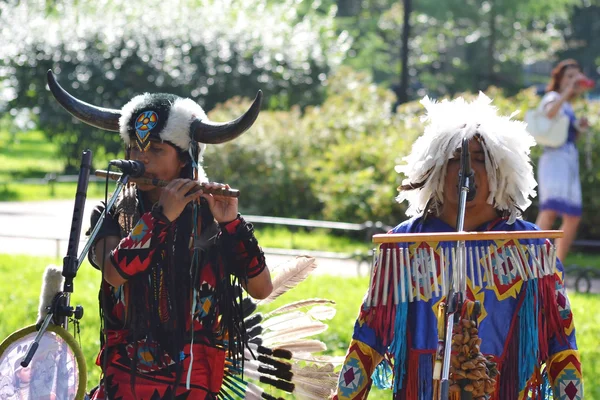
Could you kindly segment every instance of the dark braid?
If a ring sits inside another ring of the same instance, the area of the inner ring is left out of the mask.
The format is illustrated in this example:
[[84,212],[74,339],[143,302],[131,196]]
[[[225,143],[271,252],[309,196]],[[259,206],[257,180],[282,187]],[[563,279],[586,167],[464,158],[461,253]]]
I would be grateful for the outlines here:
[[[133,356],[131,362],[131,373],[130,384],[134,393],[138,362],[138,340],[147,339],[148,349],[153,359],[158,363],[162,362],[166,352],[175,363],[176,377],[173,393],[175,394],[183,368],[181,353],[185,344],[186,330],[186,318],[185,311],[191,290],[189,275],[190,260],[189,241],[193,225],[192,207],[187,206],[169,230],[166,242],[155,250],[153,262],[146,272],[133,277],[128,281],[129,289],[127,312],[131,340],[133,344]],[[193,172],[189,161],[179,175],[183,178],[190,178]],[[183,152],[178,154],[182,160],[188,155]],[[167,307],[161,309],[165,295]],[[153,343],[158,345],[155,349]]]

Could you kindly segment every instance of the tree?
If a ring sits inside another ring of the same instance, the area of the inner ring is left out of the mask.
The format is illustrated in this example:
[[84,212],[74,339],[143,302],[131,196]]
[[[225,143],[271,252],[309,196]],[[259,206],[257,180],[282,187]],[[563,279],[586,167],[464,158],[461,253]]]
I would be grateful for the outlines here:
[[575,7],[568,23],[562,31],[566,47],[563,51],[558,52],[557,59],[573,58],[579,62],[587,76],[597,79],[600,75],[598,72],[598,66],[600,62],[600,43],[598,39],[600,36],[600,25],[597,24],[600,19],[600,3],[590,5],[586,7]]
[[119,108],[137,93],[166,91],[195,100],[208,110],[234,96],[254,97],[259,88],[265,93],[265,108],[286,109],[293,105],[305,106],[320,103],[324,95],[324,83],[330,73],[343,59],[350,41],[346,36],[335,33],[333,12],[324,13],[308,10],[302,18],[295,13],[296,2],[290,0],[274,4],[259,0],[241,2],[212,0],[179,0],[176,5],[159,0],[112,0],[104,3],[64,0],[53,2],[50,9],[45,2],[23,1],[0,4],[0,26],[4,26],[0,56],[0,78],[5,89],[0,100],[0,109],[31,109],[50,139],[59,141],[68,164],[77,165],[80,153],[85,147],[100,148],[112,154],[120,151],[119,136],[97,131],[73,120],[57,104],[45,89],[46,70],[52,68],[59,76],[60,83],[70,92],[85,101],[104,107]]
[[408,101],[408,81],[409,77],[408,72],[409,48],[408,44],[410,37],[411,26],[410,23],[410,18],[412,10],[412,0],[403,0],[403,10],[404,16],[402,34],[401,61],[401,71],[399,92],[397,92],[398,104],[402,104]]
[[522,87],[521,74],[523,64],[544,58],[563,43],[559,33],[555,27],[565,21],[572,6],[580,0],[469,0],[466,5],[464,0],[449,0],[442,2],[431,0],[421,0],[417,6],[417,10],[439,20],[452,22],[458,34],[464,37],[464,41],[458,39],[456,43],[465,46],[464,62],[468,64],[463,70],[472,77],[470,85],[461,89],[482,90],[491,85],[504,87],[513,93]]

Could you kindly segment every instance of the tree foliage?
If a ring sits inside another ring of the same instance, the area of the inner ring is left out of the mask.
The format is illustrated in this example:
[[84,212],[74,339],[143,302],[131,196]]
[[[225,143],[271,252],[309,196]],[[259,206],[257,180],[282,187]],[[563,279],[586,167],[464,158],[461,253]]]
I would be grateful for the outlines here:
[[[417,100],[402,105],[393,115],[391,107],[395,100],[394,93],[375,84],[369,75],[342,68],[330,79],[328,95],[322,105],[307,108],[303,114],[296,108],[290,111],[263,111],[250,131],[233,142],[208,148],[204,162],[209,179],[227,182],[241,191],[240,206],[245,213],[354,222],[379,221],[392,225],[405,219],[406,204],[398,204],[395,200],[397,189],[403,178],[393,170],[410,151],[413,142],[423,131],[421,120],[424,110]],[[580,237],[587,238],[600,236],[600,218],[595,211],[600,205],[595,189],[600,181],[600,103],[577,102],[574,107],[578,116],[587,115],[592,125],[589,137],[579,141],[584,206]],[[536,107],[540,100],[533,89],[524,90],[513,96],[507,96],[502,89],[490,87],[487,92],[502,115],[509,115],[516,111],[520,111],[516,118],[523,118],[526,110]],[[215,119],[225,119],[234,116],[247,106],[248,102],[235,99],[216,108],[210,115]],[[537,199],[533,199],[534,203],[526,212],[525,217],[534,221],[537,214]],[[532,161],[535,167],[542,150],[536,146],[532,152]],[[463,93],[464,97],[471,99],[477,94]]]
[[36,115],[40,124],[52,140],[60,141],[63,146],[61,155],[74,165],[84,147],[104,147],[108,153],[116,153],[120,147],[118,137],[88,128],[68,117],[45,89],[46,71],[51,68],[59,75],[60,83],[73,94],[87,102],[108,108],[119,108],[137,93],[166,91],[196,100],[206,109],[237,95],[253,97],[259,88],[264,91],[267,109],[286,109],[293,105],[305,106],[322,102],[327,76],[343,59],[349,40],[347,36],[336,34],[333,24],[333,13],[309,13],[300,18],[295,11],[295,2],[291,0],[274,4],[259,0],[245,2],[206,0],[180,0],[176,2],[114,0],[102,2],[66,1],[55,2],[50,10],[46,2],[12,1],[0,5],[0,22],[3,46],[0,50],[0,70],[5,106],[9,109],[29,108]]

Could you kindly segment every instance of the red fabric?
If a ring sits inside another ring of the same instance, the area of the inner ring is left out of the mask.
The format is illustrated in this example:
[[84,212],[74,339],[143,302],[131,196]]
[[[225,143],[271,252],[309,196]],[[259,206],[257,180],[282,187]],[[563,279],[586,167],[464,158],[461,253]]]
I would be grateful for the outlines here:
[[127,279],[134,275],[144,271],[150,266],[153,256],[158,246],[166,241],[167,233],[166,224],[156,219],[149,212],[142,215],[140,219],[129,235],[122,239],[118,246],[111,254],[111,259],[115,268],[116,268],[120,275]]
[[[130,385],[131,374],[130,366],[126,364],[129,358],[124,358],[116,351],[111,351],[105,376],[106,388],[102,385],[92,396],[92,400],[117,399],[127,400],[131,399],[144,400],[172,399],[170,390],[175,381],[176,375],[175,371],[168,373],[163,370],[146,373],[136,376],[135,385],[135,396]],[[183,370],[176,395],[184,399],[196,400],[211,399],[220,390],[223,379],[225,356],[225,350],[215,348],[200,344],[193,345],[194,353],[194,358],[190,380],[191,384],[190,390],[186,390],[186,380],[191,358],[189,354],[190,345],[186,345],[184,349],[185,357],[183,364]],[[139,361],[138,370],[143,367],[143,363]]]

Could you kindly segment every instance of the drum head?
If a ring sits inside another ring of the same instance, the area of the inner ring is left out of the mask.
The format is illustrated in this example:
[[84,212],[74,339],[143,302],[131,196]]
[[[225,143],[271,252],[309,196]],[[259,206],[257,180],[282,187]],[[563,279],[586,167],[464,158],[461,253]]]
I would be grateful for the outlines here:
[[0,344],[0,400],[61,400],[84,399],[86,384],[86,366],[82,352],[72,335],[60,326],[50,325],[42,337],[39,346],[32,360],[26,369],[22,367],[21,363],[37,334],[35,326],[31,325],[13,333]]

